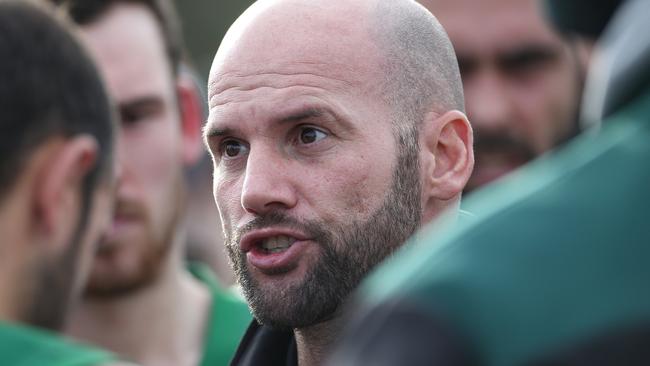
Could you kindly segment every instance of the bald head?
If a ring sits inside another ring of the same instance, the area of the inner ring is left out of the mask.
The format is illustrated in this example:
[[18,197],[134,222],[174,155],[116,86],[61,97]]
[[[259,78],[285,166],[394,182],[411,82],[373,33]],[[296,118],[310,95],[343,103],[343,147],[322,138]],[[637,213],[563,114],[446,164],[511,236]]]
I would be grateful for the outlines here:
[[[434,17],[418,4],[408,0],[263,0],[250,7],[230,29],[215,57],[209,81],[209,115],[204,136],[214,162],[214,195],[222,218],[228,252],[251,309],[260,323],[301,330],[333,319],[344,300],[370,270],[408,240],[421,224],[456,206],[472,165],[471,130],[462,110],[462,91],[454,54],[446,35]],[[270,240],[263,239],[249,244],[251,235],[263,234],[259,229],[288,238],[289,246],[267,251]],[[311,333],[319,348],[323,344],[317,334]],[[256,260],[273,257],[273,263]]]
[[230,28],[215,57],[210,76],[209,94],[211,100],[230,86],[221,83],[221,76],[249,72],[245,68],[256,67],[260,71],[280,67],[288,73],[300,73],[305,65],[320,67],[334,78],[345,79],[351,88],[363,93],[375,93],[386,100],[388,106],[401,117],[417,118],[429,109],[439,113],[453,109],[463,110],[462,87],[453,48],[439,22],[423,7],[411,0],[380,1],[376,0],[351,1],[343,0],[261,0],[252,5]]

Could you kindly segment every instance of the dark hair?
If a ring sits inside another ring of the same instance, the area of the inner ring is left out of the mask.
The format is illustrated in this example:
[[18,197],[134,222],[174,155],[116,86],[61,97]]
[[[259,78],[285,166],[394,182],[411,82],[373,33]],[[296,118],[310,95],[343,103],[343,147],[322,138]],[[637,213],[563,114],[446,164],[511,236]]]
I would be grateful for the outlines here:
[[91,24],[107,12],[111,6],[121,3],[139,4],[144,6],[152,12],[159,24],[168,60],[174,76],[179,74],[181,62],[183,61],[184,53],[180,23],[173,5],[169,0],[49,0],[61,6],[73,21],[80,25],[86,25]]
[[84,186],[84,200],[88,197],[101,175],[109,171],[111,164],[114,128],[110,103],[96,68],[64,22],[53,17],[47,7],[29,2],[16,0],[12,1],[0,1],[0,77],[0,160],[0,198],[5,195],[35,148],[49,139],[57,136],[66,138],[85,133],[95,137],[99,146],[98,162],[85,179]]

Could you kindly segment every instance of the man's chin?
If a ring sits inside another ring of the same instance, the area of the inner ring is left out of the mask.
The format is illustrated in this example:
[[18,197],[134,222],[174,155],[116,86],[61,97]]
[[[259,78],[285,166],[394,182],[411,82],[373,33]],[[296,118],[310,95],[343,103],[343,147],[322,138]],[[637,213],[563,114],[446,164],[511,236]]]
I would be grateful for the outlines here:
[[151,281],[146,280],[143,278],[134,278],[95,278],[91,279],[84,291],[84,298],[91,300],[100,300],[117,299],[129,296],[147,287]]
[[91,299],[103,299],[118,298],[131,295],[148,286],[155,281],[159,271],[160,263],[153,266],[140,263],[133,266],[127,266],[121,263],[117,252],[112,252],[96,256],[91,275],[84,291],[84,297]]
[[287,330],[305,328],[332,319],[340,304],[335,302],[335,298],[314,296],[314,289],[306,282],[310,281],[310,276],[293,276],[296,272],[289,276],[282,276],[271,281],[265,281],[261,286],[254,281],[248,283],[244,290],[245,295],[255,317],[260,323],[279,330]]

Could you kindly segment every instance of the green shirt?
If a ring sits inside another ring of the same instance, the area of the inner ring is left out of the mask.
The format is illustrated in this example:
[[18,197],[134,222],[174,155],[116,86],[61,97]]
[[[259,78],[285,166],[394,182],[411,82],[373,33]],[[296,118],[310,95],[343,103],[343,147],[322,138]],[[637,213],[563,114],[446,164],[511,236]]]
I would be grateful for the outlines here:
[[200,366],[213,366],[228,365],[236,350],[241,338],[251,321],[252,317],[246,303],[233,294],[221,287],[208,267],[200,264],[193,263],[189,267],[190,272],[205,285],[207,286],[213,298],[210,320],[205,340],[202,360]]
[[110,353],[72,342],[54,333],[23,325],[0,322],[0,365],[13,366],[81,366],[99,365],[116,360]]

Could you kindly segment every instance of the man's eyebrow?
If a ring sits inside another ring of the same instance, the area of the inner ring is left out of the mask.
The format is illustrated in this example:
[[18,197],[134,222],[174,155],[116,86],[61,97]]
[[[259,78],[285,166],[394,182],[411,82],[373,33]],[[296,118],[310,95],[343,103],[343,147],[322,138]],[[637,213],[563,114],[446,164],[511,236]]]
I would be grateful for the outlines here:
[[[292,112],[287,113],[287,115],[273,119],[274,123],[295,123],[308,120],[314,118],[325,118],[334,121],[338,121],[349,127],[347,122],[329,109],[321,107],[307,107],[309,108],[298,109]],[[212,138],[228,135],[235,135],[235,129],[228,127],[216,127],[208,121],[203,128],[203,136],[206,141]]]
[[287,116],[280,119],[280,122],[297,122],[308,119],[313,118],[318,118],[327,115],[334,117],[330,112],[322,108],[310,107],[311,108],[302,109],[295,113],[291,113]]
[[498,59],[498,63],[506,67],[510,67],[527,63],[540,61],[553,60],[557,58],[561,52],[561,49],[554,45],[539,43],[529,44],[507,51],[501,54]]
[[118,108],[120,112],[124,112],[142,109],[150,109],[161,108],[164,104],[162,98],[155,96],[145,96],[122,102],[118,103]]
[[478,67],[479,63],[478,58],[474,55],[457,53],[457,61],[460,71],[466,73],[474,71]]
[[234,131],[230,128],[229,127],[223,128],[214,127],[214,126],[208,123],[206,123],[203,128],[203,136],[206,140],[211,138],[223,136],[228,135],[232,135]]

